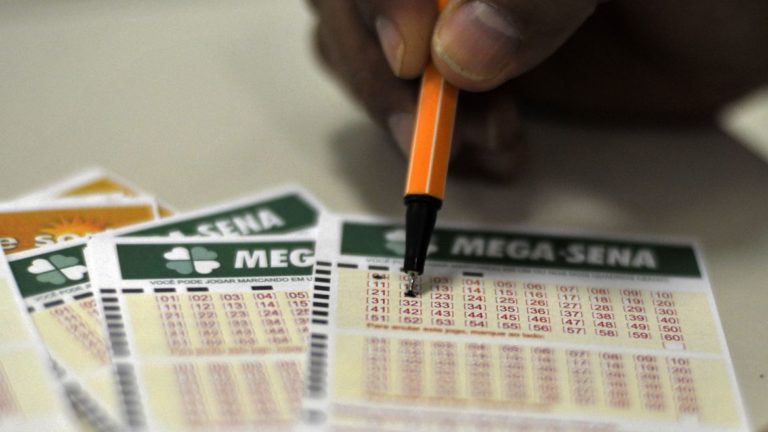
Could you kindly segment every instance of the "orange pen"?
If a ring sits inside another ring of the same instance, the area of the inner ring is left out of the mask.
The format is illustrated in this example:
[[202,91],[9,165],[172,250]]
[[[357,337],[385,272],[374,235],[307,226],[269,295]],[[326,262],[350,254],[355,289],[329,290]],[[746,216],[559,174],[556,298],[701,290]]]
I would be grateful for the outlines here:
[[[446,82],[431,62],[426,68],[422,78],[408,171],[406,181],[404,202],[406,206],[406,246],[403,270],[408,276],[407,295],[414,296],[414,288],[418,275],[423,274],[427,251],[435,224],[437,213],[441,206],[444,195],[448,164],[453,133],[458,93],[458,89]],[[448,0],[437,0],[438,10],[442,11]]]

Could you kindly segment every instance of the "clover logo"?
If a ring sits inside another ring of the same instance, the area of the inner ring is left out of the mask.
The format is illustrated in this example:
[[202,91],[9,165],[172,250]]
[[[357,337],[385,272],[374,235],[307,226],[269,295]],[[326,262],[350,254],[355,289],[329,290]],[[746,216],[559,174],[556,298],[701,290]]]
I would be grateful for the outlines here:
[[194,272],[201,274],[208,274],[220,267],[220,263],[216,261],[217,253],[200,246],[195,246],[190,249],[183,247],[175,247],[162,256],[167,260],[166,267],[183,275],[188,275]]
[[77,281],[82,280],[87,272],[87,267],[81,264],[77,258],[57,254],[49,257],[48,259],[42,258],[35,259],[27,269],[32,274],[37,275],[36,280],[43,283],[48,283],[56,285],[61,285],[68,281]]

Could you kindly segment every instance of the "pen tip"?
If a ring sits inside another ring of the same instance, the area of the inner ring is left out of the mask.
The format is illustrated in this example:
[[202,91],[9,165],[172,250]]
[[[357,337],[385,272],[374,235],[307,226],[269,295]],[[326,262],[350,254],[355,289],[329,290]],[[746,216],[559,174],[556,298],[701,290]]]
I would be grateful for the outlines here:
[[417,278],[417,273],[413,272],[414,271],[410,271],[406,273],[408,277],[406,290],[405,292],[405,296],[410,297],[416,297],[415,287]]

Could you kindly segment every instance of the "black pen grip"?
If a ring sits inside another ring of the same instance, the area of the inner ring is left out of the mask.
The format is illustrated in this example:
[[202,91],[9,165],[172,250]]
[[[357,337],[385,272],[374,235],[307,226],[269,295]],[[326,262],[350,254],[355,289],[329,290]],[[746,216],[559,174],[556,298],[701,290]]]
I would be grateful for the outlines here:
[[403,270],[405,272],[415,272],[419,274],[423,274],[428,249],[433,231],[435,226],[437,213],[442,204],[442,201],[429,195],[406,195],[404,199],[406,207],[406,229],[405,256]]

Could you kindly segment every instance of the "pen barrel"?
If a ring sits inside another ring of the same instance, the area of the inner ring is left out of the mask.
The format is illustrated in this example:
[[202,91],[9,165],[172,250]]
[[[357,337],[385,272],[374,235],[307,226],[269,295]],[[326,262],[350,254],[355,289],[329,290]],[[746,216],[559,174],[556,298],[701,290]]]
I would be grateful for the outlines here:
[[423,76],[419,98],[417,114],[412,142],[410,160],[406,182],[405,195],[429,195],[439,199],[444,197],[446,178],[454,125],[458,94],[458,90],[452,85],[445,81],[431,62],[427,67]]
[[408,195],[403,199],[407,208],[406,213],[406,244],[403,271],[408,272],[417,272],[419,275],[423,273],[426,259],[433,231],[435,226],[437,213],[442,204],[442,201],[431,196],[427,195]]
[[[403,271],[409,273],[423,273],[438,210],[440,209],[444,195],[457,102],[458,90],[444,80],[431,62],[426,68],[422,79],[405,189],[406,221],[406,244]],[[437,7],[440,12],[446,6],[447,0],[437,0]]]

